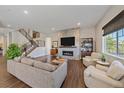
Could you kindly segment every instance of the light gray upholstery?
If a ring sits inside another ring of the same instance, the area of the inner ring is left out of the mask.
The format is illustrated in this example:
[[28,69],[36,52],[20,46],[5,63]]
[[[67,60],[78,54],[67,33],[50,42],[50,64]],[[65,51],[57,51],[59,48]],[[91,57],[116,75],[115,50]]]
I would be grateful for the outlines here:
[[51,72],[37,68],[34,67],[29,65],[17,62],[10,60],[12,61],[8,61],[7,64],[7,71],[13,75],[27,84],[32,87],[37,88],[53,88],[51,87],[57,88],[61,87],[62,84],[67,74],[67,62],[65,62],[58,67],[55,71]]
[[35,62],[34,63],[34,67],[38,68],[52,72],[53,71],[58,67],[49,63],[45,63],[37,61]]

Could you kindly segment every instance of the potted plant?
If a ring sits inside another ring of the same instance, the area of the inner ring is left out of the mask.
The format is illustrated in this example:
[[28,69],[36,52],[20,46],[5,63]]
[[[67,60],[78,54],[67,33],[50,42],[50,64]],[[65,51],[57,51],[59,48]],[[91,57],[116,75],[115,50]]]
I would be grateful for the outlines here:
[[106,60],[105,56],[106,55],[102,54],[101,59],[102,62],[105,62]]
[[17,44],[13,43],[11,44],[10,44],[6,52],[6,57],[8,60],[13,59],[16,57],[18,57],[22,55],[22,50],[21,49]]

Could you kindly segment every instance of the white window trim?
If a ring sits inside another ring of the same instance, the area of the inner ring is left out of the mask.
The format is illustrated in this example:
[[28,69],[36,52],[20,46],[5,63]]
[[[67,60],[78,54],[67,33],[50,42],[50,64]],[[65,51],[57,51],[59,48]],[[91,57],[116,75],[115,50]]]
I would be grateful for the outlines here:
[[116,55],[111,54],[107,52],[106,52],[105,48],[106,50],[105,38],[106,37],[102,37],[102,53],[104,53],[106,55],[114,57],[119,59],[124,60],[124,58]]
[[106,55],[114,57],[119,59],[124,60],[124,58],[114,55],[111,54],[103,51],[102,53],[104,53]]

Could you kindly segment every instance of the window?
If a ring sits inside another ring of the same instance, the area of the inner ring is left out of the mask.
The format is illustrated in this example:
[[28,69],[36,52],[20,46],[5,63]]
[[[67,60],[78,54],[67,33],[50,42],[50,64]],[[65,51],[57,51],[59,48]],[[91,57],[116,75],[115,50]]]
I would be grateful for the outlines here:
[[118,54],[120,57],[124,57],[124,35],[122,33],[124,31],[124,29],[120,31],[117,33],[121,33],[120,35],[118,34]]
[[104,39],[105,39],[104,42],[105,40],[104,45],[105,43],[104,48],[105,52],[110,54],[119,56],[120,57],[124,57],[124,28],[122,29],[117,31],[110,34],[106,35]]
[[106,48],[107,49],[105,49],[107,53],[111,53],[112,54],[117,55],[117,47],[116,49],[117,45],[117,42],[116,44],[117,40],[117,33],[115,31],[114,33],[107,35],[105,39],[107,40],[105,40]]

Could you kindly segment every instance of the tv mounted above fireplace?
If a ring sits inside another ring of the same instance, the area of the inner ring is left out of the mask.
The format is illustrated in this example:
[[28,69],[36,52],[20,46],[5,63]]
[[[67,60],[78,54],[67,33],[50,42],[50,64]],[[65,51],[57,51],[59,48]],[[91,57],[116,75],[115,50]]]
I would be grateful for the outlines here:
[[61,46],[75,46],[75,37],[64,37],[62,38],[61,39]]

